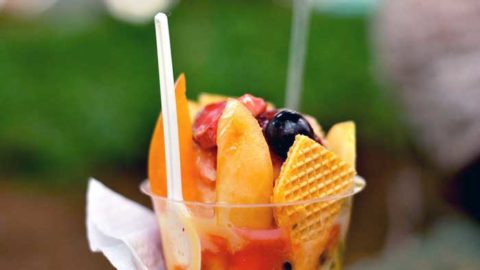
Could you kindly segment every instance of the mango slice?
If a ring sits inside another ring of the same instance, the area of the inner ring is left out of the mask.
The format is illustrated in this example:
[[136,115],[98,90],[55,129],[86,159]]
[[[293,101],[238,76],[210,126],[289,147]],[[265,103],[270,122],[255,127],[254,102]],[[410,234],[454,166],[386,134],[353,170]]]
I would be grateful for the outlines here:
[[356,157],[356,144],[355,125],[353,121],[348,121],[335,124],[329,131],[326,137],[329,149],[335,153],[344,161],[350,165],[355,169]]
[[[236,100],[230,99],[219,121],[217,133],[217,143],[218,147],[217,160],[216,197],[217,202],[237,204],[246,204],[269,203],[273,187],[273,171],[269,148],[256,119],[246,107]],[[218,223],[223,225],[227,224],[232,226],[259,229],[271,228],[273,219],[271,209],[265,208],[218,208],[216,214]]]
[[[198,200],[199,196],[196,185],[196,181],[198,173],[195,163],[196,161],[195,156],[194,143],[192,139],[192,123],[190,115],[188,101],[186,97],[186,80],[183,73],[178,78],[175,84],[177,112],[179,135],[182,180],[183,196],[185,200],[190,201]],[[148,165],[148,176],[153,193],[162,196],[167,196],[166,181],[165,149],[163,131],[163,121],[160,113],[153,135],[150,146]]]

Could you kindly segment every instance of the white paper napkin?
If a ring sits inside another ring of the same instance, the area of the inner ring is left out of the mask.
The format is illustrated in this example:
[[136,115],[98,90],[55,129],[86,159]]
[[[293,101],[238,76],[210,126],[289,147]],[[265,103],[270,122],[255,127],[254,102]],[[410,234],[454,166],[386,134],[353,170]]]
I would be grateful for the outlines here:
[[161,244],[160,237],[154,213],[148,209],[114,192],[95,179],[91,178],[88,182],[86,219],[87,233],[90,249],[95,252],[102,252],[112,264],[115,268],[123,270],[164,270],[164,264],[161,249]]

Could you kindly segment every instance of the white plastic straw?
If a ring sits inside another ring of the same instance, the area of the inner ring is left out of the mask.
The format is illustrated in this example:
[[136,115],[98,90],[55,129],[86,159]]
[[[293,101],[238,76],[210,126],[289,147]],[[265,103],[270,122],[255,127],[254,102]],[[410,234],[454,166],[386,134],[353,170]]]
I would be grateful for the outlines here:
[[158,13],[155,17],[156,38],[158,59],[160,86],[161,100],[163,120],[166,163],[167,187],[167,191],[168,197],[177,200],[182,200],[181,169],[178,132],[177,113],[172,62],[171,53],[169,33],[168,22],[167,16],[163,13]]

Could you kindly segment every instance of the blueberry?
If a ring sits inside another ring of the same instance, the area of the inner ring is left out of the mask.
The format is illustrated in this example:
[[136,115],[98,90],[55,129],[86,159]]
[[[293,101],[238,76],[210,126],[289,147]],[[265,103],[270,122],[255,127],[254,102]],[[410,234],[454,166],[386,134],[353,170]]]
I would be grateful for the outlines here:
[[283,265],[282,269],[285,270],[292,270],[292,266],[290,262],[285,262]]
[[285,109],[276,113],[272,119],[267,125],[265,131],[265,135],[269,145],[279,156],[286,158],[289,149],[295,140],[295,136],[301,134],[309,137],[313,139],[315,138],[314,131],[306,119],[299,113],[292,110]]

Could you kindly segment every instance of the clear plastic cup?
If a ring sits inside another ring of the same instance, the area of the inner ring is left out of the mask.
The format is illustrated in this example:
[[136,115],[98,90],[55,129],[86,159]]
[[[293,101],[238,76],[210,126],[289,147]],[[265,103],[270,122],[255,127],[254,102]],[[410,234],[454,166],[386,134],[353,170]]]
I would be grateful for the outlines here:
[[155,212],[158,219],[165,262],[167,270],[199,269],[206,270],[253,270],[278,269],[313,270],[342,269],[342,260],[345,247],[345,239],[349,225],[353,196],[361,191],[366,185],[362,178],[355,176],[353,188],[344,194],[337,196],[322,197],[310,200],[286,203],[256,204],[232,204],[177,201],[152,194],[147,181],[141,185],[142,191],[151,197]]

